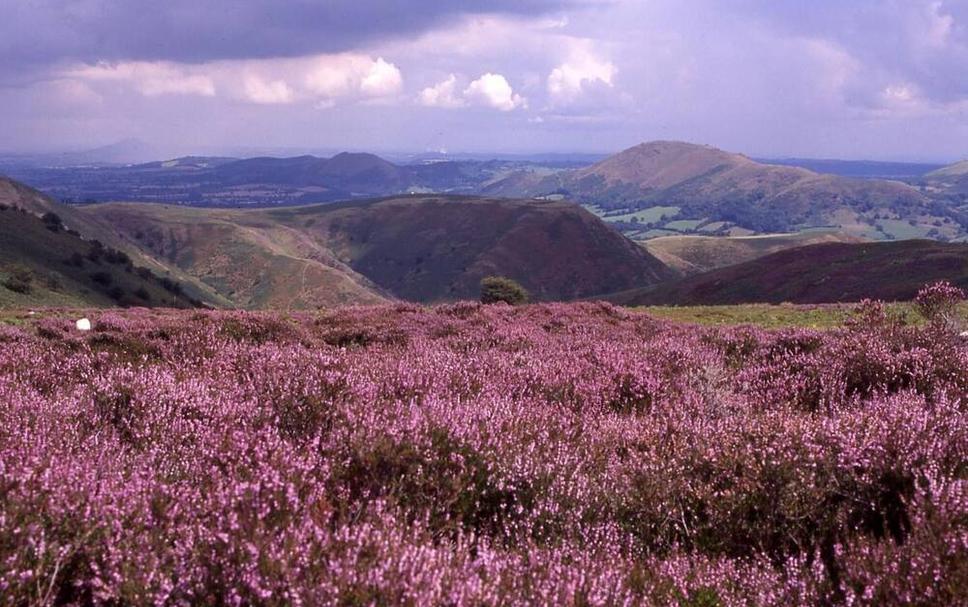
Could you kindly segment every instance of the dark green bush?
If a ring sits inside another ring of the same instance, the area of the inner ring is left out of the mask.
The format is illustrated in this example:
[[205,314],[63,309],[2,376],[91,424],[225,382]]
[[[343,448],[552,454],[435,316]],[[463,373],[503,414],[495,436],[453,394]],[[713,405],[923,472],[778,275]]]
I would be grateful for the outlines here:
[[51,212],[44,213],[41,218],[47,229],[53,232],[59,232],[64,226],[61,218],[55,213]]
[[15,269],[10,276],[3,281],[3,286],[14,292],[22,294],[27,294],[31,292],[32,288],[33,277],[30,271],[25,269]]
[[93,282],[99,285],[105,286],[109,286],[113,281],[113,277],[110,273],[102,271],[98,271],[90,274],[89,277]]
[[480,287],[481,292],[480,299],[481,303],[488,304],[503,302],[512,305],[518,305],[527,303],[529,299],[529,295],[526,289],[514,280],[505,277],[497,276],[489,276],[481,280]]

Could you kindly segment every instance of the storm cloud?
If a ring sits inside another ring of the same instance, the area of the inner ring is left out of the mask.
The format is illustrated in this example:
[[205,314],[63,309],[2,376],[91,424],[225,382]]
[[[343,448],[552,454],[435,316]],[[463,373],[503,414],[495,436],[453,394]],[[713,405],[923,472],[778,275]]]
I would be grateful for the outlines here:
[[443,149],[481,152],[580,151],[610,152],[649,139],[678,139],[706,143],[750,154],[950,160],[968,155],[968,0],[559,0],[493,0],[433,2],[410,0],[248,1],[0,0],[0,113],[0,150],[95,146],[134,136],[176,153],[226,150],[255,145],[298,148],[415,151]]

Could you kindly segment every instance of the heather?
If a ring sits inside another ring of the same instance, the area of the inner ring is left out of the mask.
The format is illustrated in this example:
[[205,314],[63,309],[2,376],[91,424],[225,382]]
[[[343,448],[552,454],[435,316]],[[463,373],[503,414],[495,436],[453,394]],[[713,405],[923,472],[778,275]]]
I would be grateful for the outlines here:
[[842,327],[828,330],[707,327],[675,323],[605,304],[394,306],[299,314],[144,310],[89,312],[94,330],[78,333],[72,315],[56,314],[0,328],[0,598],[3,604],[457,605],[949,605],[963,602],[968,582],[968,349],[950,323],[949,291],[926,293],[924,303],[946,319],[912,326],[868,301]]

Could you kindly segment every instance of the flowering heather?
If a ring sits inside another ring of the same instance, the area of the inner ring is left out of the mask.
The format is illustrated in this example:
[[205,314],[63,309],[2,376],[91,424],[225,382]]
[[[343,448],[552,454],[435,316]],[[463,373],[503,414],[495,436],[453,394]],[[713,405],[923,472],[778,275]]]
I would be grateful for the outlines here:
[[920,328],[901,325],[869,304],[855,323],[834,331],[709,328],[668,323],[604,304],[489,306],[464,303],[434,308],[404,305],[307,315],[131,310],[90,314],[94,329],[79,333],[72,317],[49,317],[16,327],[0,326],[0,604],[454,605],[965,605],[968,577],[968,347],[938,322]]

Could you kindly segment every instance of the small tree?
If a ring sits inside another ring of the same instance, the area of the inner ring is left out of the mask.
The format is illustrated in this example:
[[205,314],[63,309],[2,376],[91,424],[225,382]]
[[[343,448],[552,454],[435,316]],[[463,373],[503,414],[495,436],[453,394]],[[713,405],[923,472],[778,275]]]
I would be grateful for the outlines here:
[[497,276],[489,276],[481,280],[480,287],[481,292],[480,299],[481,303],[488,304],[502,302],[512,305],[518,305],[527,303],[529,299],[529,295],[526,289],[514,280],[505,277]]

